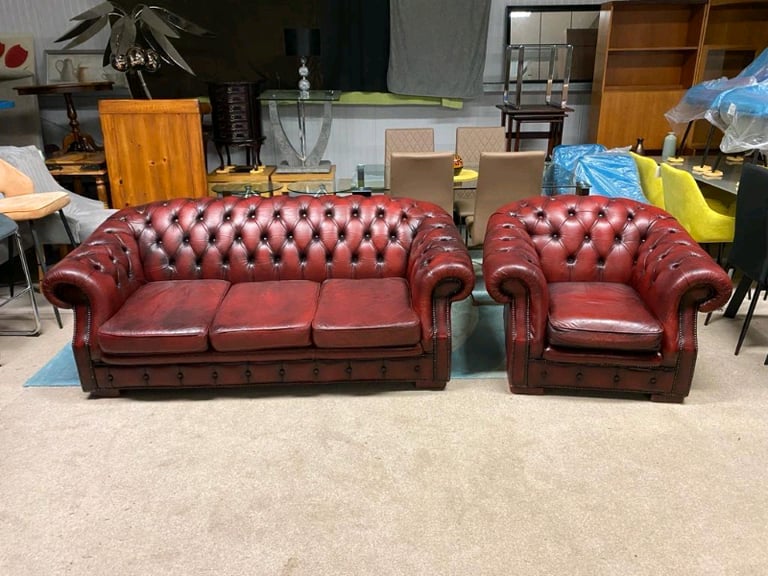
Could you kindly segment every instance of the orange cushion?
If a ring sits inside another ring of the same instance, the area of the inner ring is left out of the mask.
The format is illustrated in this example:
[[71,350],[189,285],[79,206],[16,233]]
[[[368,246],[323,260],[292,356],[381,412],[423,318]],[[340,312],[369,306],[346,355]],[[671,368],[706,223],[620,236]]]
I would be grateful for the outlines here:
[[70,203],[70,195],[66,192],[46,192],[7,197],[0,200],[0,212],[17,221],[33,220],[45,217],[58,211]]

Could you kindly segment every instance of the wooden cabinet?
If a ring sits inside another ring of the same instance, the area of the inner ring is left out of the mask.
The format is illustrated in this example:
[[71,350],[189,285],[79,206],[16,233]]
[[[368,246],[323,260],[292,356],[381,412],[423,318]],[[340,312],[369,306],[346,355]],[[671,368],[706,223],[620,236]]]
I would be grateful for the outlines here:
[[592,141],[611,147],[629,146],[642,136],[646,150],[661,149],[664,137],[670,128],[663,112],[675,105],[696,79],[697,64],[708,7],[706,0],[682,1],[641,1],[615,2],[604,4],[601,9],[593,86],[590,133]]
[[[629,146],[642,136],[646,150],[657,151],[661,149],[664,136],[672,128],[664,116],[665,112],[675,106],[690,87],[703,81],[724,77],[733,78],[750,63],[768,44],[768,0],[630,0],[625,2],[610,2],[601,6],[590,118],[590,140],[610,147]],[[709,130],[709,122],[699,120],[688,139],[689,147],[703,148]]]
[[265,139],[262,132],[261,105],[259,99],[262,83],[250,82],[209,83],[209,94],[212,110],[213,138],[220,160],[220,168],[225,166],[222,150],[226,151],[227,160],[225,165],[231,165],[230,146],[244,147],[246,151],[246,165],[261,165],[260,154],[261,145]]
[[113,207],[118,208],[143,204],[147,202],[182,197],[202,197],[207,195],[205,160],[203,148],[201,111],[198,99],[169,99],[131,100],[100,100],[98,105],[104,142],[104,150],[108,169]]

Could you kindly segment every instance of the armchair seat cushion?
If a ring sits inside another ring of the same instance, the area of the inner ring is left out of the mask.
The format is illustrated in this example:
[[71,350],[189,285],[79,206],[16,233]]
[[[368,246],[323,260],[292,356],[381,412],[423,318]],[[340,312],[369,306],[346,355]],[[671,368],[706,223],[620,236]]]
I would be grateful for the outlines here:
[[152,355],[157,354],[202,352],[208,349],[209,327],[230,285],[229,281],[213,279],[158,281],[143,285],[130,295],[121,308],[98,329],[100,345],[103,351],[113,354],[139,354]]
[[419,318],[411,307],[409,286],[405,278],[392,278],[368,279],[328,279],[321,286],[318,308],[312,325],[314,342],[320,348],[371,348],[391,346],[417,345],[420,339],[421,329]]
[[[311,324],[315,313],[320,287],[320,283],[303,280],[285,280],[281,281],[249,282],[237,284],[231,287],[213,321],[210,337],[212,347],[219,351],[240,351],[282,348],[307,347],[311,345]],[[255,313],[244,313],[249,310]]]
[[646,306],[641,298],[630,285],[607,282],[557,282],[549,284],[550,304],[547,328],[548,341],[554,346],[571,348],[641,352],[658,351],[661,347],[663,327]]

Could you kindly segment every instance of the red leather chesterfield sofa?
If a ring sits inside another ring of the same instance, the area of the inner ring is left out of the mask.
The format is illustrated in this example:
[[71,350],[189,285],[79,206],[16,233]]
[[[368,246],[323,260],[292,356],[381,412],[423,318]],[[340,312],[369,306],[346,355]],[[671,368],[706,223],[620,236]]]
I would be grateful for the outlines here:
[[433,204],[386,197],[279,197],[174,199],[121,210],[109,218],[82,244],[49,270],[43,282],[44,295],[57,306],[74,309],[73,348],[82,388],[97,395],[115,395],[124,389],[377,381],[410,382],[421,388],[443,389],[450,376],[451,335],[450,302],[468,297],[475,282],[470,257],[450,216]]
[[534,197],[501,207],[489,220],[483,251],[483,273],[490,297],[506,305],[505,318],[508,381],[512,393],[541,393],[548,389],[615,390],[651,394],[651,400],[681,402],[689,393],[697,355],[697,311],[709,311],[724,305],[732,291],[729,277],[668,213],[649,205],[622,198],[568,196]]

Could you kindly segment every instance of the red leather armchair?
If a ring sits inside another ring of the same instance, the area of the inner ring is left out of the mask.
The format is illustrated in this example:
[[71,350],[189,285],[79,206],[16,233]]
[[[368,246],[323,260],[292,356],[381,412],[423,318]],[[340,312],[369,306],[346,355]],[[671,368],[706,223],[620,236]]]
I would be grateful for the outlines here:
[[731,293],[731,279],[669,214],[652,206],[623,198],[565,196],[535,197],[503,206],[490,217],[484,245],[483,272],[490,297],[505,304],[508,382],[512,393],[539,393],[556,388],[624,391],[651,394],[651,400],[681,402],[689,393],[697,355],[697,311],[710,311],[725,304]]
[[450,302],[468,297],[475,281],[470,256],[450,215],[431,203],[385,197],[280,197],[174,199],[124,209],[112,216],[85,241],[48,272],[43,281],[44,295],[58,306],[74,309],[73,349],[83,390],[110,396],[124,389],[141,388],[378,381],[415,383],[419,387],[441,389],[450,377],[451,333]]

